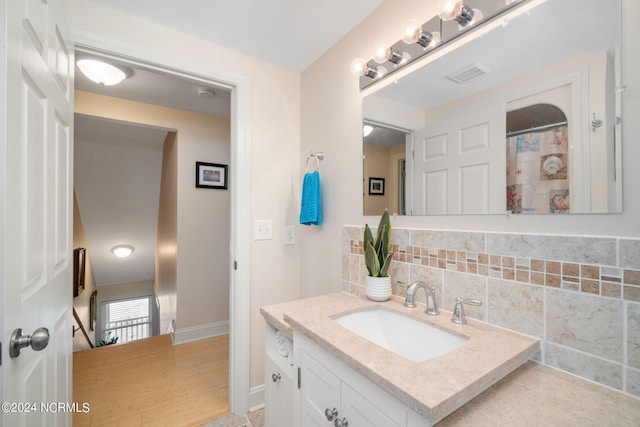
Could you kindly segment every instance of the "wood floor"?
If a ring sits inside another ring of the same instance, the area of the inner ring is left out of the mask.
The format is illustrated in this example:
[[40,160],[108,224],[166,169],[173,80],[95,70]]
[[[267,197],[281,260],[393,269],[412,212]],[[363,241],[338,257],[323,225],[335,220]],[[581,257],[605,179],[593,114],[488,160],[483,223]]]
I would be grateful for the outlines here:
[[151,426],[192,427],[230,414],[228,402],[229,388],[228,380],[229,352],[228,335],[175,346],[168,335],[164,335],[130,343],[102,347],[74,353],[73,364],[73,399],[81,405],[88,402],[91,410],[86,413],[75,413],[73,419],[73,427],[94,426]]

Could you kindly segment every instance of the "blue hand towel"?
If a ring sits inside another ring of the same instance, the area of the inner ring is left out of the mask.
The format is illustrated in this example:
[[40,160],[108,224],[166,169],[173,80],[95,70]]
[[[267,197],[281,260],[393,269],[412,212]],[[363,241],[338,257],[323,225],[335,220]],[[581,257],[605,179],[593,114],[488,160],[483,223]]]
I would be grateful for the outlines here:
[[318,170],[305,174],[303,182],[300,215],[300,223],[304,225],[322,225],[321,195],[320,186],[320,178]]

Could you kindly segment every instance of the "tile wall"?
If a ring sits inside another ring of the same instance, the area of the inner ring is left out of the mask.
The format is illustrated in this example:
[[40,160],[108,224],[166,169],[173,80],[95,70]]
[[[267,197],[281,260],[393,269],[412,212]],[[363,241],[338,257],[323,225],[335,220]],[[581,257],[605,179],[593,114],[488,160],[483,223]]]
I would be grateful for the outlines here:
[[[484,303],[481,307],[465,306],[467,316],[539,338],[542,350],[534,358],[540,362],[640,398],[640,239],[449,231],[394,228],[392,238],[394,260],[390,269],[394,294],[404,298],[406,290],[398,281],[408,284],[421,279],[436,288],[440,306],[451,312],[456,297],[481,299]],[[364,295],[364,281],[367,273],[362,256],[362,227],[344,226],[342,248],[343,260],[343,291],[358,295]],[[425,294],[420,291],[417,300],[425,303]]]

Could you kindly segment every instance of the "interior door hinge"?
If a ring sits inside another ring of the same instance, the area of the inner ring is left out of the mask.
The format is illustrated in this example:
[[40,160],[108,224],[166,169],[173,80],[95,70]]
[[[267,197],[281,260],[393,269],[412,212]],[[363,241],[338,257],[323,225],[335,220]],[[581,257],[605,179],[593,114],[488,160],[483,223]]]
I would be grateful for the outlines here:
[[301,367],[298,367],[297,370],[297,386],[299,390],[301,387]]
[[234,271],[237,270],[237,262],[235,259],[233,262],[233,267]]

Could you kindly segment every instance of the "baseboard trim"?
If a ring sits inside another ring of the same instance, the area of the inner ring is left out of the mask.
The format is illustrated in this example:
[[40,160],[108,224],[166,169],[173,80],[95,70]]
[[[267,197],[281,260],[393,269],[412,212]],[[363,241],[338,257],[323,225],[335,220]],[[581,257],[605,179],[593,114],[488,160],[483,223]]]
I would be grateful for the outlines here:
[[261,409],[265,407],[265,385],[264,384],[251,388],[250,393],[250,413]]
[[229,321],[224,321],[222,322],[211,323],[187,328],[177,329],[175,330],[173,344],[177,345],[200,340],[203,339],[210,338],[222,335],[229,334]]

